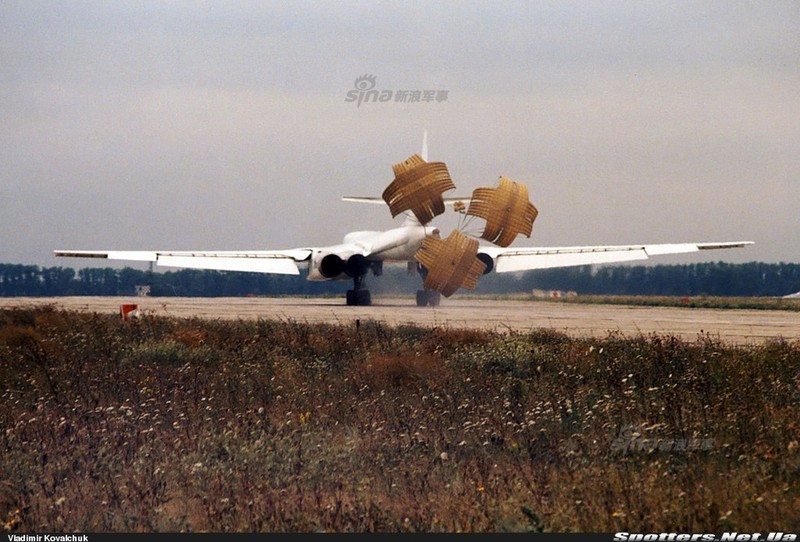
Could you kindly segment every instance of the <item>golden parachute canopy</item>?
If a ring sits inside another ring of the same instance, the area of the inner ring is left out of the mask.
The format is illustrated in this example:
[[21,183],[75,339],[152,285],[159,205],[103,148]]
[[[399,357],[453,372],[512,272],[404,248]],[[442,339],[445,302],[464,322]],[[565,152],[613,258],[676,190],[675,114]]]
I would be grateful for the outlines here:
[[528,199],[528,191],[525,185],[501,176],[497,188],[479,188],[474,191],[466,214],[482,218],[487,222],[481,237],[501,247],[508,247],[520,232],[530,238],[534,221],[539,212]]
[[415,154],[403,162],[393,165],[395,178],[383,192],[382,197],[389,207],[393,218],[407,210],[411,210],[421,224],[425,225],[436,216],[444,213],[445,208],[442,193],[455,188],[446,165],[442,162],[426,162],[419,155]]
[[485,272],[486,264],[477,258],[478,241],[468,237],[456,229],[445,240],[429,235],[424,239],[422,247],[415,255],[415,259],[427,269],[427,275],[424,281],[424,288],[431,290],[436,290],[447,298],[460,288],[474,289],[480,276]]
[[[538,211],[528,199],[528,188],[523,184],[501,176],[496,188],[479,188],[474,191],[468,207],[461,201],[452,201],[456,212],[481,218],[486,222],[481,238],[502,247],[508,247],[520,233],[530,237]],[[419,155],[415,154],[404,161],[392,166],[395,178],[383,192],[382,197],[389,207],[393,218],[404,211],[411,211],[420,223],[425,225],[445,210],[444,192],[455,188],[446,165],[442,162],[428,162]],[[437,236],[428,235],[413,258],[428,270],[424,280],[424,289],[437,291],[447,298],[460,288],[474,289],[480,277],[486,270],[486,264],[477,257],[479,245],[478,240],[455,229],[444,241]]]

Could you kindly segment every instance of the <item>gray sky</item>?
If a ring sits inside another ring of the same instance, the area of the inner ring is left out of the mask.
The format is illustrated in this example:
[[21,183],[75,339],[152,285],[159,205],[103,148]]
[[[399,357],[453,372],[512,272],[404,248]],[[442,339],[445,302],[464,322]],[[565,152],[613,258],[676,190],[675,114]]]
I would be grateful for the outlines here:
[[[391,165],[420,150],[423,130],[428,129],[430,159],[447,163],[460,194],[495,184],[499,174],[526,183],[539,213],[531,239],[518,239],[515,246],[754,240],[754,247],[668,261],[800,262],[800,6],[799,2],[556,2],[267,3],[257,2],[1,2],[0,20],[0,263],[89,266],[94,261],[54,259],[53,249],[271,249],[339,243],[346,231],[394,226],[387,208],[342,202],[341,195],[379,195],[392,179]],[[447,100],[415,103],[345,103],[359,75],[375,75],[377,90],[447,90]]]

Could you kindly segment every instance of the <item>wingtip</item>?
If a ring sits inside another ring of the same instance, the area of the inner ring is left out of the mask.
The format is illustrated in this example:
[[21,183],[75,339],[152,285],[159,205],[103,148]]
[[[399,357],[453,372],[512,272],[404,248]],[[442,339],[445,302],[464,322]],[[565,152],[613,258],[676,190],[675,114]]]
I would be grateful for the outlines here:
[[716,249],[737,248],[742,248],[742,247],[755,244],[753,241],[738,241],[734,242],[708,243],[699,243],[697,247],[701,250],[712,250]]

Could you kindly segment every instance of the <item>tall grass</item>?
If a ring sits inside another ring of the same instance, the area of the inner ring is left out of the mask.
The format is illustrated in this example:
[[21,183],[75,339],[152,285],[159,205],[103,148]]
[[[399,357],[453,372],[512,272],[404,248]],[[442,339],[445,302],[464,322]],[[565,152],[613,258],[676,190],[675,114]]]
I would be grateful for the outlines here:
[[[626,337],[612,333],[601,339],[576,339],[551,331],[503,334],[481,331],[362,323],[361,327],[268,321],[221,321],[151,317],[129,320],[43,307],[0,311],[0,525],[10,531],[481,531],[678,531],[691,532],[789,530],[800,523],[800,345],[777,341],[758,346],[732,347],[705,335],[692,343],[661,335]],[[666,449],[638,445],[654,441],[707,443],[702,449]]]

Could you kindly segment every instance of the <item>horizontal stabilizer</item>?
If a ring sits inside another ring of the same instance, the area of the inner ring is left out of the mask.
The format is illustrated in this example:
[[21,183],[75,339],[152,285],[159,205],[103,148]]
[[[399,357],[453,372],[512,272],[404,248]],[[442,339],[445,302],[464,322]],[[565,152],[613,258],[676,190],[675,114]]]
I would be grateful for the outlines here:
[[[379,204],[386,205],[385,200],[381,197],[357,196],[343,196],[342,201],[373,204]],[[467,204],[471,201],[471,196],[461,198],[457,197],[444,197],[443,200],[446,205],[452,205],[458,202],[462,202]]]
[[386,205],[385,200],[381,197],[375,197],[347,196],[342,197],[342,201],[362,203],[377,204]]

